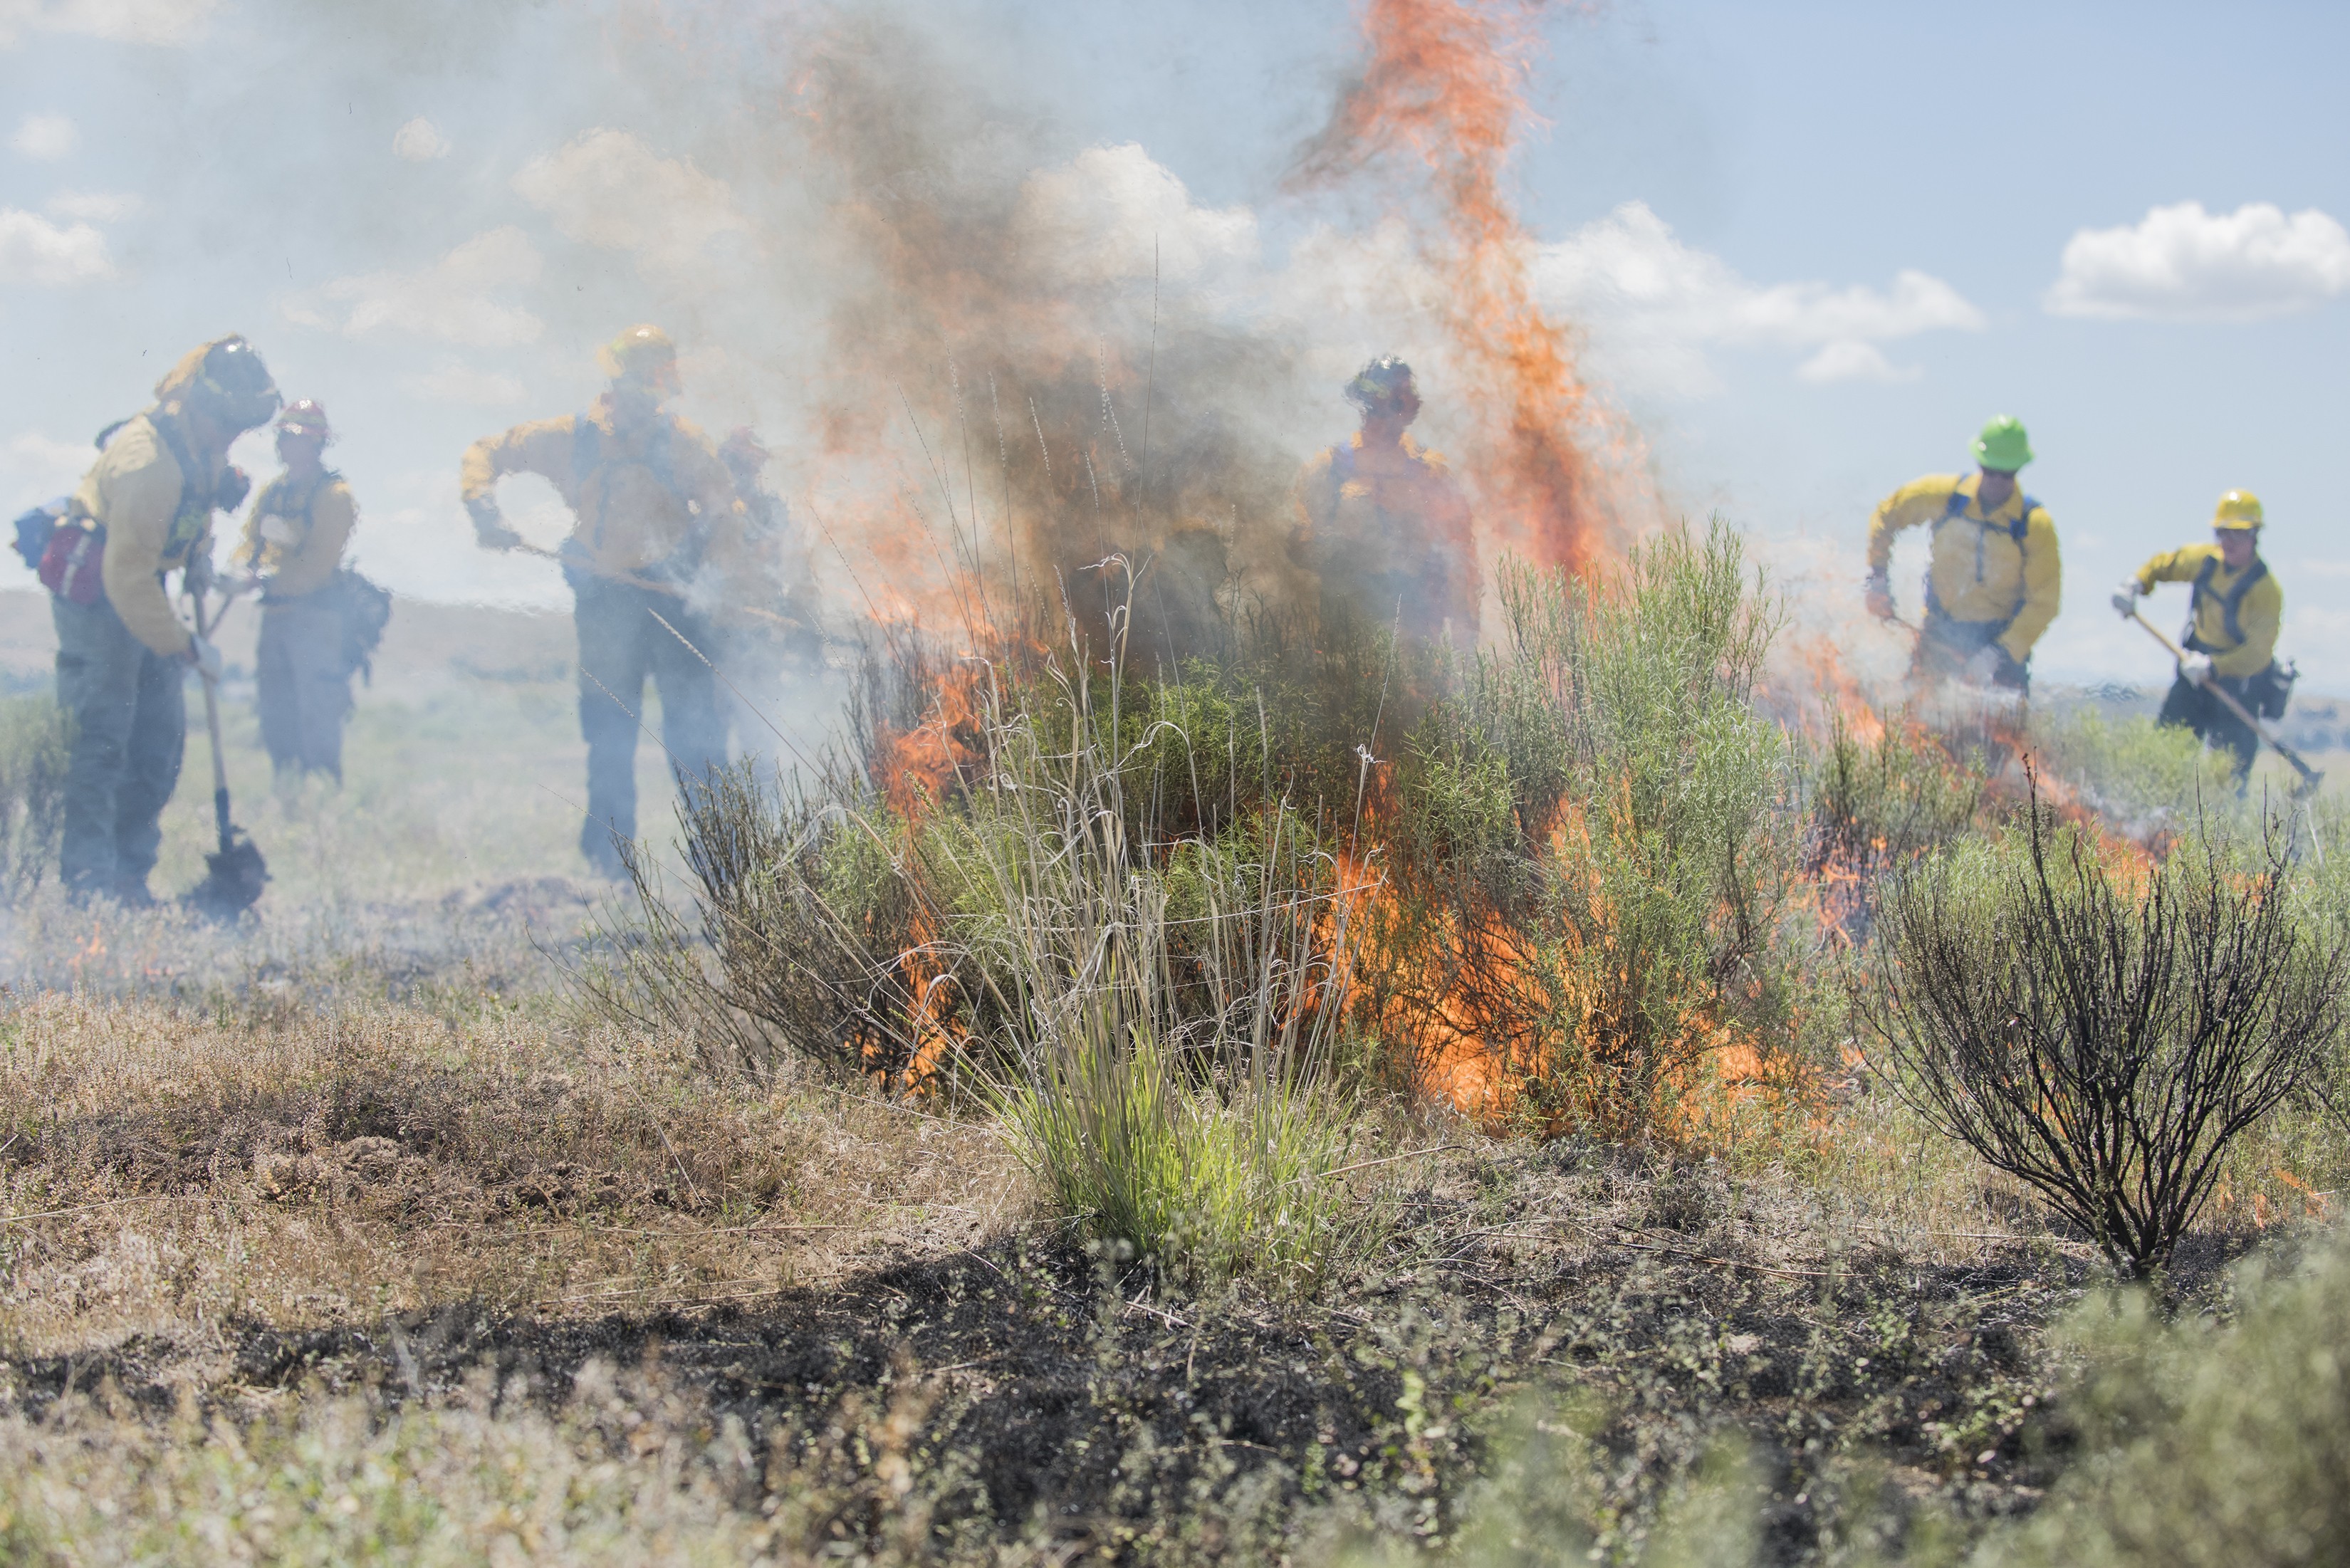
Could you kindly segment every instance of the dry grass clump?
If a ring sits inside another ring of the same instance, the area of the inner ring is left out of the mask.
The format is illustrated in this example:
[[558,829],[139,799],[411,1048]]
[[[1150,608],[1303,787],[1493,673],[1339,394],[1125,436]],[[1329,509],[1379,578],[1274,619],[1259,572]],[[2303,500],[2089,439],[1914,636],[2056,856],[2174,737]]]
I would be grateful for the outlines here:
[[65,779],[73,731],[71,719],[44,697],[0,697],[0,904],[14,903],[36,889],[53,870],[62,832]]
[[202,1417],[191,1405],[165,1424],[109,1417],[100,1402],[82,1400],[52,1423],[0,1422],[0,1557],[27,1564],[277,1563],[660,1564],[777,1563],[805,1559],[784,1546],[788,1523],[738,1506],[736,1493],[758,1487],[761,1468],[736,1419],[709,1426],[706,1412],[648,1378],[619,1376],[601,1363],[583,1372],[567,1404],[545,1411],[483,1379],[444,1406],[401,1408],[368,1396],[311,1398],[249,1422]]
[[836,1272],[858,1258],[945,1227],[962,1241],[1021,1201],[1014,1168],[987,1132],[793,1084],[740,1091],[698,1079],[675,1043],[570,1031],[507,1012],[458,1027],[418,1012],[209,1019],[158,1004],[105,1002],[50,993],[0,1012],[0,1194],[8,1287],[0,1297],[0,1340],[14,1354],[69,1351],[137,1333],[207,1343],[229,1319],[255,1318],[283,1327],[370,1318],[460,1300],[535,1315],[749,1296]]

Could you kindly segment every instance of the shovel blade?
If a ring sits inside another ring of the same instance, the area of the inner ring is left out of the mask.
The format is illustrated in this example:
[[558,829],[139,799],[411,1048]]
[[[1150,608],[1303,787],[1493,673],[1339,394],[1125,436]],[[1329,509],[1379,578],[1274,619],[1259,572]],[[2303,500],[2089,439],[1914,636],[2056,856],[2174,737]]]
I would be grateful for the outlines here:
[[270,877],[263,857],[256,846],[238,829],[232,829],[229,844],[220,851],[206,857],[207,875],[183,900],[195,910],[215,919],[233,922],[257,901]]

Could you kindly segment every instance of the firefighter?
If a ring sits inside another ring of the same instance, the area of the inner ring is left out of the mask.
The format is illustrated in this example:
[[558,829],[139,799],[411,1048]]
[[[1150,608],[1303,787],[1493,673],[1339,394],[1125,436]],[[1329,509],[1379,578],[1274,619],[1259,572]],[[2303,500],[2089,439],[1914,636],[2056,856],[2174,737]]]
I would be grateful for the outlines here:
[[340,474],[323,466],[323,452],[333,437],[325,410],[307,398],[288,405],[276,421],[276,448],[286,471],[262,489],[251,506],[236,559],[249,574],[237,589],[260,588],[264,617],[257,647],[256,688],[263,740],[281,784],[320,771],[341,782],[342,728],[351,707],[351,667],[346,659],[344,613],[336,590],[337,575],[357,519],[354,496]]
[[215,680],[223,669],[218,649],[182,626],[164,588],[165,575],[179,569],[190,592],[209,587],[212,514],[241,504],[250,483],[226,459],[235,437],[269,421],[279,396],[260,357],[242,336],[229,336],[192,349],[156,387],[156,404],[101,434],[99,455],[77,489],[42,556],[41,577],[53,595],[58,701],[77,723],[67,775],[61,852],[61,879],[78,897],[109,896],[133,907],[152,903],[146,883],[161,845],[160,816],[176,784],[185,748],[184,672],[191,668]]
[[2023,424],[2009,416],[1989,421],[1970,447],[1980,469],[1972,475],[1928,475],[1894,492],[1877,507],[1867,538],[1866,607],[1880,619],[1896,618],[1887,571],[1895,539],[1905,529],[1927,524],[1931,529],[1924,611],[1910,670],[1912,682],[1938,682],[1956,678],[2021,693],[2028,691],[2031,650],[2059,612],[2062,570],[2054,525],[2047,510],[2020,490],[2016,475],[2033,457]]
[[1320,580],[1325,614],[1348,610],[1396,628],[1401,638],[1472,644],[1481,591],[1469,508],[1440,455],[1419,445],[1407,432],[1422,407],[1409,366],[1392,355],[1368,363],[1345,390],[1361,413],[1361,428],[1352,439],[1315,457],[1300,478],[1298,495],[1302,521],[1290,538],[1290,556]]
[[2137,613],[2138,598],[2164,581],[2191,584],[2189,622],[2180,642],[2188,652],[2158,715],[2158,724],[2189,728],[2206,743],[2232,754],[2239,786],[2245,784],[2260,742],[2255,731],[2213,693],[2224,690],[2257,718],[2274,719],[2283,716],[2296,671],[2273,659],[2284,605],[2281,586],[2257,551],[2264,518],[2261,502],[2250,492],[2231,489],[2220,497],[2212,523],[2215,543],[2189,545],[2154,556],[2116,589],[2111,603],[2125,618]]
[[616,841],[635,836],[637,718],[648,678],[659,691],[668,759],[682,777],[696,778],[726,757],[726,728],[706,653],[715,658],[719,642],[712,618],[729,597],[750,587],[742,566],[743,512],[730,474],[702,432],[662,407],[680,391],[675,345],[660,327],[641,325],[623,332],[598,352],[609,386],[587,413],[527,423],[474,443],[462,459],[461,493],[483,546],[502,551],[527,546],[500,516],[494,488],[501,476],[531,472],[549,479],[575,515],[575,526],[558,554],[574,598],[580,678],[580,722],[588,750],[588,813],[579,845],[592,868],[613,877],[624,872]]

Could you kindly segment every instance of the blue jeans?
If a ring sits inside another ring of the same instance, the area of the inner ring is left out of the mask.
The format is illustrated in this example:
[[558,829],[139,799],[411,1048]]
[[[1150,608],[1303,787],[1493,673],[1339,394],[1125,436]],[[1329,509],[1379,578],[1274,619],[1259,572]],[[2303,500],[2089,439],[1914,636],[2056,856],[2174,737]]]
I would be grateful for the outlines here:
[[646,681],[653,681],[662,707],[661,741],[674,771],[696,780],[727,757],[726,729],[711,669],[654,618],[654,611],[714,660],[720,654],[714,633],[703,618],[687,612],[680,599],[576,571],[571,574],[578,648],[580,722],[588,747],[588,817],[579,846],[592,867],[612,875],[619,868],[612,838],[636,836],[637,799],[635,757]]
[[131,634],[105,598],[84,607],[53,594],[57,699],[77,725],[69,755],[62,834],[61,877],[69,890],[143,899],[161,842],[160,815],[177,784],[186,743],[186,711],[182,686],[185,665],[151,651]]

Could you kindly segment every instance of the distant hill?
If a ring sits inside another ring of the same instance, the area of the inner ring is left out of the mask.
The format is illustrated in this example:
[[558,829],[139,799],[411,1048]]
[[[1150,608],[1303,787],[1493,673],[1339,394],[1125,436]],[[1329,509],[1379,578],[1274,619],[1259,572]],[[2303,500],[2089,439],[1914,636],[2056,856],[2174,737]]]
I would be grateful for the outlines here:
[[[577,643],[569,615],[399,599],[374,662],[373,686],[390,694],[411,698],[467,682],[567,682],[572,677]],[[46,591],[0,589],[0,690],[21,692],[51,689],[56,642]],[[251,678],[260,617],[249,600],[231,609],[218,638],[230,668],[232,683]]]

